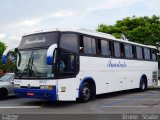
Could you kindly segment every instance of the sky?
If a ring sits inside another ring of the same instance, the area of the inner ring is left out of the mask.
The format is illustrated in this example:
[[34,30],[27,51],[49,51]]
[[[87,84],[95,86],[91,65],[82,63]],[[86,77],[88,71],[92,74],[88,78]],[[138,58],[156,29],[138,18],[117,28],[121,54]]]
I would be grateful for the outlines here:
[[19,44],[22,36],[27,33],[34,33],[35,31],[44,30],[55,28],[73,28],[77,29],[80,28],[92,30],[96,30],[99,24],[103,23],[109,25],[114,25],[117,20],[121,20],[126,17],[131,17],[135,15],[136,17],[145,16],[150,16],[155,15],[160,16],[160,0],[78,0],[22,0],[0,0],[0,41],[4,42],[8,47],[17,47]]

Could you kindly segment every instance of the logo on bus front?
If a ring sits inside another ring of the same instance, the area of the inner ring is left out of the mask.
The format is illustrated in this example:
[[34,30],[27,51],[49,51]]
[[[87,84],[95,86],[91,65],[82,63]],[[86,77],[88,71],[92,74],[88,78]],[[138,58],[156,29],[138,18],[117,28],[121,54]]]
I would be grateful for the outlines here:
[[47,41],[45,37],[41,38],[43,39],[36,38],[38,39],[32,40],[27,39],[24,44],[24,45],[28,44],[26,45],[30,44],[43,43],[45,43]]
[[121,60],[117,61],[114,61],[114,62],[111,60],[109,60],[107,66],[108,67],[112,67],[123,68],[127,67],[127,63],[126,65],[125,61],[119,61]]

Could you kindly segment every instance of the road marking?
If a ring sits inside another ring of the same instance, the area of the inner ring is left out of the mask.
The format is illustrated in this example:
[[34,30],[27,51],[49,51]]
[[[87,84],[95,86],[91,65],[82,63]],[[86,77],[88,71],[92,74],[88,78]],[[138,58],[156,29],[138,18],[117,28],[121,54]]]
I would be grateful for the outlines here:
[[157,94],[159,94],[160,92],[158,91],[151,91],[150,89],[150,92]]
[[130,99],[105,99],[108,100],[135,100],[139,101],[137,100],[142,101],[147,100],[145,101],[149,100],[160,101],[160,99],[138,99],[130,98],[132,99],[128,98]]
[[13,108],[40,108],[40,106],[0,106],[0,109],[4,109]]
[[128,95],[132,95],[136,96],[137,94],[137,96],[142,95],[151,95],[155,94],[156,95],[160,95],[160,93],[152,92],[148,93],[144,94],[146,93],[141,93],[135,94],[137,93],[132,94],[128,94]]
[[[99,108],[150,108],[150,106],[102,106]],[[160,107],[160,106],[153,106],[154,107],[158,108],[159,107]]]

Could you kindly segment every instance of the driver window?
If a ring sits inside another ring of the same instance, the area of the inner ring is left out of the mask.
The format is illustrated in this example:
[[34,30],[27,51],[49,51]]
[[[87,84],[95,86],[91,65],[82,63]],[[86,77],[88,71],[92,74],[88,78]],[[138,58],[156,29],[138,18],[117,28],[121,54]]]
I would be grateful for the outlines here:
[[59,58],[58,62],[59,60],[58,64],[59,68],[59,73],[62,74],[64,75],[62,76],[67,76],[74,75],[75,71],[75,62],[76,64],[75,59],[75,55],[71,53],[63,52],[62,52],[59,57]]

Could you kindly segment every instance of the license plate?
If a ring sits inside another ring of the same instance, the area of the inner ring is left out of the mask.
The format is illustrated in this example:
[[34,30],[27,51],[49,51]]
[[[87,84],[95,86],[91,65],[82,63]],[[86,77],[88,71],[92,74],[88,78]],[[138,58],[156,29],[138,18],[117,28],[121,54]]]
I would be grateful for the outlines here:
[[31,92],[27,93],[28,96],[34,96],[34,93],[29,93]]

